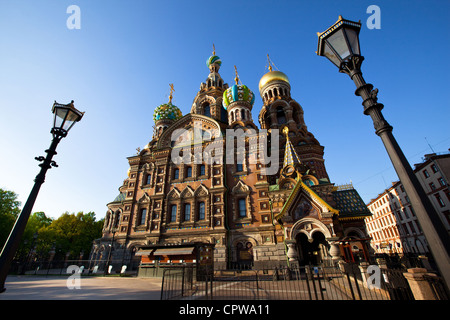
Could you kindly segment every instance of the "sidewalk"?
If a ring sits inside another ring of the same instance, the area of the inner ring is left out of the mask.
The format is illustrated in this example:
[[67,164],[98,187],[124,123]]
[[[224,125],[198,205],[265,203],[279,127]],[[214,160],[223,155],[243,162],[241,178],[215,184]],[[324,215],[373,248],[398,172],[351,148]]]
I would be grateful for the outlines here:
[[0,300],[159,300],[161,289],[161,278],[141,278],[119,277],[81,277],[79,280],[79,289],[69,289],[66,282],[69,278],[69,285],[75,286],[76,282],[72,282],[68,276],[51,276],[47,277],[31,276],[8,276],[5,285],[6,291],[0,294]]

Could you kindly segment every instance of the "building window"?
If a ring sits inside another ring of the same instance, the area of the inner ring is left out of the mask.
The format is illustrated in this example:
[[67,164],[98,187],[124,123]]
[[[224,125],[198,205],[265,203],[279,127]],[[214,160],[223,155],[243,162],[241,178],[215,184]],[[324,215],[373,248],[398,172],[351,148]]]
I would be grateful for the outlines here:
[[438,171],[438,170],[435,164],[433,164],[432,163],[431,168],[434,174],[435,173]]
[[174,180],[179,179],[179,169],[177,168],[178,169],[174,169],[173,178]]
[[140,225],[144,225],[145,223],[147,213],[147,209],[141,209],[140,220]]
[[245,217],[247,216],[246,211],[246,200],[243,198],[242,198],[238,200],[239,210],[239,217]]
[[432,181],[429,185],[431,189],[431,190],[435,190],[436,188],[433,182]]
[[146,183],[148,186],[151,182],[151,174],[148,174],[146,178]]
[[425,178],[429,178],[430,176],[427,170],[425,170],[424,169],[423,174]]
[[277,116],[278,125],[284,124],[286,123],[286,119],[284,111],[282,107],[278,107],[276,111],[276,118]]
[[445,186],[446,184],[443,178],[441,177],[437,179],[439,180],[438,181],[441,186]]
[[205,218],[205,202],[201,202],[199,203],[198,212],[198,219],[200,220],[204,220]]
[[171,211],[170,222],[175,222],[176,220],[177,209],[177,205],[172,205],[171,207]]
[[187,167],[186,170],[186,178],[192,177],[192,167]]
[[245,120],[245,110],[243,109],[241,109],[241,119],[242,121]]
[[441,207],[445,207],[445,203],[444,202],[440,196],[439,194],[435,194],[435,197],[440,206]]
[[191,205],[189,204],[185,204],[184,209],[184,221],[190,221],[191,209]]
[[204,115],[208,117],[211,117],[210,109],[210,105],[208,104],[207,103],[204,107]]
[[236,166],[236,172],[242,172],[243,170],[243,164],[241,163],[237,163]]
[[206,174],[206,169],[205,165],[200,165],[200,175],[202,176]]

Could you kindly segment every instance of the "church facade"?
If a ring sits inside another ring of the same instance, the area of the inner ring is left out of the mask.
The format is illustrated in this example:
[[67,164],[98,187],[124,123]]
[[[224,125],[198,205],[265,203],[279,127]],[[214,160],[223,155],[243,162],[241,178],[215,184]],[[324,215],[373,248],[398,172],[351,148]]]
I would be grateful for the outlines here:
[[[336,186],[329,180],[324,161],[324,148],[307,128],[302,107],[290,94],[291,86],[287,75],[280,71],[269,70],[260,80],[259,89],[262,105],[258,119],[260,127],[256,126],[252,118],[252,109],[257,98],[255,93],[241,83],[236,70],[235,84],[229,86],[220,76],[221,59],[214,53],[207,61],[209,74],[194,98],[190,113],[183,115],[178,107],[172,104],[172,89],[168,102],[156,108],[153,117],[155,124],[152,140],[135,155],[128,158],[130,166],[127,177],[119,188],[119,195],[109,203],[101,238],[94,241],[91,258],[94,263],[107,260],[121,260],[123,265],[138,260],[147,264],[164,263],[174,264],[190,262],[190,251],[182,248],[194,243],[204,243],[214,246],[213,260],[216,268],[275,266],[293,263],[316,264],[326,261],[368,259],[368,236],[363,219],[371,214],[353,186]],[[154,248],[179,246],[171,252],[166,250],[157,255]]]

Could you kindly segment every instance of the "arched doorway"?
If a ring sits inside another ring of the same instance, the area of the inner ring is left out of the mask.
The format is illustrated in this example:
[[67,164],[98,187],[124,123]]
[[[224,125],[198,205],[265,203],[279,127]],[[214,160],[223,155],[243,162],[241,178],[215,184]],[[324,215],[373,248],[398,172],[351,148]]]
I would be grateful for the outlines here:
[[318,265],[322,263],[327,254],[329,247],[329,245],[325,238],[324,234],[319,231],[315,231],[310,239],[306,234],[301,232],[297,234],[296,239],[299,256],[299,265]]

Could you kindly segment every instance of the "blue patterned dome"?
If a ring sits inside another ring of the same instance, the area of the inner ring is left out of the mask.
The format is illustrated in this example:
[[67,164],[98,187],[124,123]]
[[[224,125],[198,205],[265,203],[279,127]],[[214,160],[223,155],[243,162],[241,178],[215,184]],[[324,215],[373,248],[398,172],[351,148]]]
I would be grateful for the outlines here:
[[154,112],[153,117],[153,119],[155,122],[159,120],[165,120],[167,119],[176,121],[182,117],[182,113],[178,107],[169,102],[170,103],[163,104],[157,107]]

